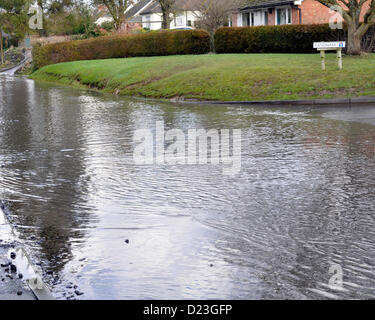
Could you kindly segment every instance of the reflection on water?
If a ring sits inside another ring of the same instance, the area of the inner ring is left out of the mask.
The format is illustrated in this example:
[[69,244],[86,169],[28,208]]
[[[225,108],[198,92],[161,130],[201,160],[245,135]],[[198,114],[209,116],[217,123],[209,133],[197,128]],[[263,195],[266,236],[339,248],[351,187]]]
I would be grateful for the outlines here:
[[[0,81],[0,192],[0,198],[7,200],[10,217],[35,262],[40,262],[57,297],[64,298],[69,282],[77,283],[85,299],[204,298],[262,299],[267,298],[375,298],[375,241],[373,192],[375,181],[375,128],[370,121],[351,121],[350,111],[345,118],[341,109],[314,110],[274,108],[270,109],[224,106],[188,106],[120,99],[87,92],[35,83],[27,79],[2,77]],[[167,130],[173,128],[235,129],[242,128],[242,171],[235,177],[223,175],[221,166],[136,166],[133,162],[133,131],[142,128],[155,128],[155,121],[164,121]],[[333,263],[343,267],[343,290],[332,290],[328,285],[331,275],[328,270]],[[366,114],[366,120],[375,115],[375,108],[358,108],[354,115]]]

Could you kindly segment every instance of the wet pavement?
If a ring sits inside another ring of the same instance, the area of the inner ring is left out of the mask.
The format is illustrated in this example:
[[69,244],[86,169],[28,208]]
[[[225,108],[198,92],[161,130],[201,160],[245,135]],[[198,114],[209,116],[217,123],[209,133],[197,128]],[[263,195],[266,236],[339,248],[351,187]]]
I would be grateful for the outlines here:
[[19,245],[15,240],[11,228],[5,219],[1,207],[0,210],[0,300],[35,300],[36,298],[34,294],[29,287],[24,278],[24,275],[15,267],[14,261],[16,258],[15,253]]

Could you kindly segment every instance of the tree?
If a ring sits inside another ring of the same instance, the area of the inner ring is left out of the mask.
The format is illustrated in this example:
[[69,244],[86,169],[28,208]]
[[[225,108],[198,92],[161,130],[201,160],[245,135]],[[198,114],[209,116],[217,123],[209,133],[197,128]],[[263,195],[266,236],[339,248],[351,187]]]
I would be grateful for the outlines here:
[[18,39],[22,39],[25,35],[28,29],[28,22],[27,11],[29,3],[29,0],[0,0],[0,29],[1,47],[0,52],[1,58],[1,62],[4,63],[4,56],[2,40],[3,32],[4,31],[10,34],[14,37]]
[[54,0],[50,2],[48,6],[48,13],[60,13],[64,12],[66,8],[72,7],[75,3],[75,1],[73,0]]
[[162,11],[163,20],[162,21],[162,29],[169,29],[170,27],[171,18],[171,14],[174,8],[176,1],[177,0],[158,0],[159,3]]
[[232,12],[236,11],[238,8],[247,3],[247,0],[192,0],[191,4],[198,19],[200,27],[210,33],[212,44],[213,46],[213,38],[215,33],[218,28],[227,24],[230,16]]
[[92,0],[94,5],[103,5],[105,6],[112,17],[114,21],[114,26],[116,30],[119,30],[124,25],[126,21],[126,17],[125,13],[128,8],[132,5],[134,4],[134,0]]
[[[359,55],[361,52],[361,43],[364,36],[368,30],[370,26],[375,23],[375,0],[315,0],[334,11],[338,12],[346,23],[348,30],[348,39],[347,54],[354,55]],[[360,15],[363,11],[364,15]]]
[[211,35],[220,27],[226,24],[230,15],[234,10],[238,8],[237,1],[235,0],[194,0],[194,6],[198,16],[201,27],[208,31]]

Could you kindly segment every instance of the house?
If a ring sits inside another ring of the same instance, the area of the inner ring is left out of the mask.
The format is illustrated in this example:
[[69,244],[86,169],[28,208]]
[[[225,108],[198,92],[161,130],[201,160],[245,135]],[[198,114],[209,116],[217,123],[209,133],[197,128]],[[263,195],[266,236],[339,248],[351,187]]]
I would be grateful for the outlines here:
[[[154,0],[138,0],[135,4],[130,6],[126,11],[126,18],[128,19],[126,24],[125,29],[133,29],[137,27],[152,30],[158,30],[162,28],[162,11],[158,1]],[[199,16],[198,12],[194,11],[191,7],[189,0],[176,0],[176,7],[171,16],[170,29],[183,28],[193,28],[196,24]],[[96,20],[96,24],[100,25],[105,22],[109,22],[113,20],[111,16],[107,11],[103,5],[99,10],[101,13],[100,17]]]
[[[142,19],[140,13],[151,4],[154,0],[139,0],[134,4],[130,5],[125,12],[126,24],[123,28],[127,30],[132,29],[142,28]],[[99,26],[106,22],[112,22],[113,20],[112,16],[109,13],[107,9],[104,5],[98,6],[99,16],[95,23]]]
[[251,0],[248,5],[241,8],[236,12],[232,14],[230,21],[230,26],[250,26],[273,25],[298,24],[318,24],[329,23],[333,16],[336,21],[342,19],[334,11],[314,0]]
[[[199,12],[194,10],[191,5],[191,1],[187,0],[176,0],[175,9],[171,17],[171,21],[170,26],[171,29],[178,29],[193,28],[196,26],[199,19]],[[142,24],[143,28],[153,30],[157,30],[162,28],[162,11],[158,1],[153,0],[149,5],[140,12],[142,19]]]

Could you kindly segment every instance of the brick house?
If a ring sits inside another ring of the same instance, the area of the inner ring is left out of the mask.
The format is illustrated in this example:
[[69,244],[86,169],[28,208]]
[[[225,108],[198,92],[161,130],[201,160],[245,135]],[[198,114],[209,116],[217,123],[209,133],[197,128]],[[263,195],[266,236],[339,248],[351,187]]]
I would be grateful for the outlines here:
[[298,24],[317,24],[328,23],[330,18],[336,14],[325,6],[314,0],[251,0],[249,4],[241,8],[236,12],[232,14],[230,21],[230,26],[248,26],[271,25]]

